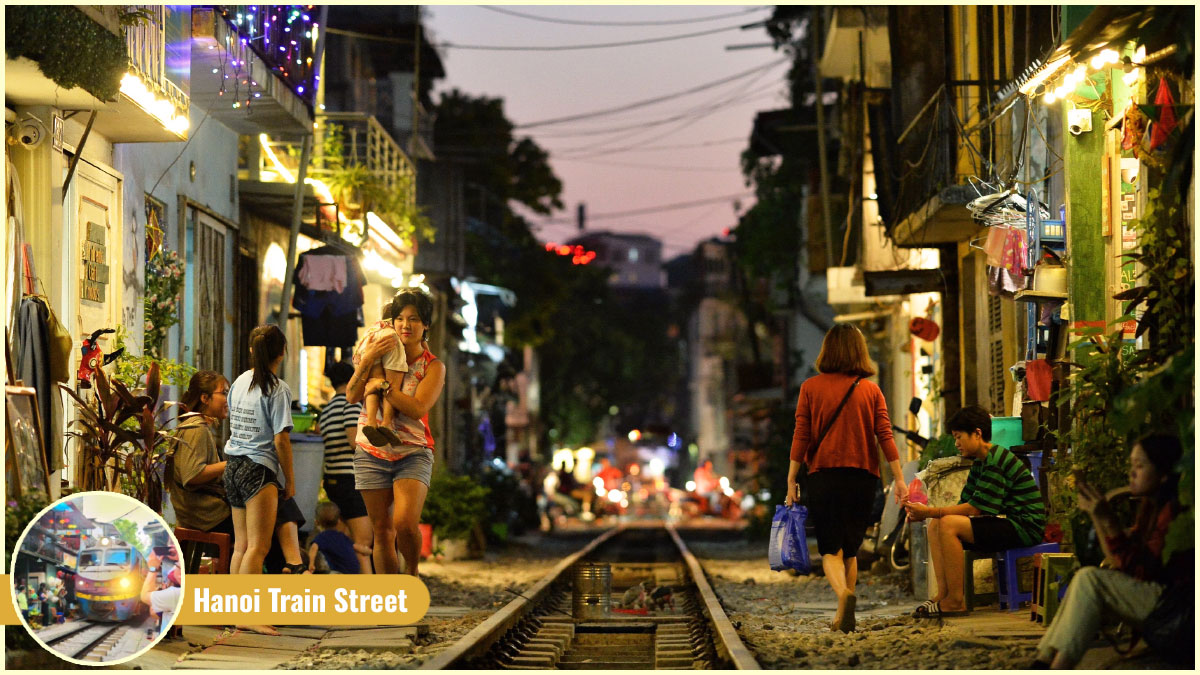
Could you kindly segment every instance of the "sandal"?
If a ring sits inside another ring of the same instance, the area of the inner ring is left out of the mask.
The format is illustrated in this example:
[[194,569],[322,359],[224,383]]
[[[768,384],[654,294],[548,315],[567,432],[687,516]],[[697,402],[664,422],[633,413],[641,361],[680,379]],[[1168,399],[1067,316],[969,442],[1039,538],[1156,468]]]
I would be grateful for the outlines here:
[[286,574],[298,574],[309,573],[307,565],[303,562],[299,562],[294,564],[284,563],[281,568],[281,573]]
[[953,611],[946,611],[941,609],[939,602],[935,616],[938,619],[950,617],[962,617],[969,616],[970,612],[966,609]]
[[382,434],[379,428],[372,426],[363,426],[362,429],[363,434],[371,444],[377,448],[386,447],[389,445],[389,441],[387,437]]
[[931,600],[927,600],[918,606],[912,613],[912,617],[923,619],[930,618],[934,618],[938,612],[938,603]]
[[387,439],[388,443],[394,447],[403,446],[404,442],[392,429],[385,426],[376,426],[376,431]]

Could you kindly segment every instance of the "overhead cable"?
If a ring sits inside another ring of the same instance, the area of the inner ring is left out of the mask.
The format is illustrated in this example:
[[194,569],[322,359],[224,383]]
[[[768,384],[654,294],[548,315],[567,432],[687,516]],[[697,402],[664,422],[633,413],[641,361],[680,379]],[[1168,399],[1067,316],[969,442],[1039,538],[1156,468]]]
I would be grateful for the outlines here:
[[[587,214],[588,221],[609,219],[684,209],[731,200],[755,196],[753,191],[686,202],[682,202],[609,213]],[[543,224],[554,224],[575,222],[573,218],[548,218],[538,221]]]
[[514,129],[524,129],[581,120],[625,111],[647,106],[696,93],[770,69],[782,63],[790,61],[789,56],[766,64],[759,66],[685,90],[626,104],[611,108],[522,124],[515,125]]
[[499,13],[526,19],[550,23],[591,26],[617,26],[621,27],[640,26],[675,25],[704,22],[740,16],[762,10],[772,8],[769,6],[763,6],[748,8],[741,11],[707,17],[700,17],[685,19],[649,21],[604,21],[563,19],[527,14],[500,7],[481,4],[480,8]]

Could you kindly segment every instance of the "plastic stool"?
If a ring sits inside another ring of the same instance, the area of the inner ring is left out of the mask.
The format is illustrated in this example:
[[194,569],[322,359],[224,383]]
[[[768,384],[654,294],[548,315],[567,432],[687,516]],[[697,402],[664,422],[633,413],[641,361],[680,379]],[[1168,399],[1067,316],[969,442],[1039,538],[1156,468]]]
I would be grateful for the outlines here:
[[1034,596],[1031,602],[1031,620],[1049,626],[1066,591],[1066,582],[1071,573],[1080,566],[1073,553],[1044,553],[1035,556],[1035,575]]
[[184,572],[189,573],[198,573],[200,565],[200,544],[214,544],[218,550],[218,557],[216,561],[216,572],[222,574],[228,574],[231,560],[232,537],[226,533],[209,532],[187,528],[176,527],[173,531],[183,550],[184,560]]
[[1017,564],[1019,559],[1030,557],[1042,553],[1059,553],[1060,548],[1058,543],[1047,542],[1024,548],[1009,549],[996,554],[995,559],[998,564],[997,585],[999,604],[1010,611],[1017,611],[1021,602],[1032,601],[1033,592],[1020,592],[1018,583]]

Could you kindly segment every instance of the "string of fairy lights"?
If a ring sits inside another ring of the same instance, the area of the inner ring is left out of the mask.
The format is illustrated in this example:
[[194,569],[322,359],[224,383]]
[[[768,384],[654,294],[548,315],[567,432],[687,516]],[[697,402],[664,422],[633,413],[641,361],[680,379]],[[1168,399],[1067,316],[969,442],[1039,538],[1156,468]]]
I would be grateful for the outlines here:
[[249,108],[255,99],[262,97],[262,90],[247,63],[251,52],[270,68],[274,75],[304,101],[313,105],[319,79],[313,62],[321,26],[315,19],[315,5],[233,5],[220,7],[221,16],[237,33],[227,35],[220,65],[212,71],[220,77],[219,96],[229,96],[231,109]]

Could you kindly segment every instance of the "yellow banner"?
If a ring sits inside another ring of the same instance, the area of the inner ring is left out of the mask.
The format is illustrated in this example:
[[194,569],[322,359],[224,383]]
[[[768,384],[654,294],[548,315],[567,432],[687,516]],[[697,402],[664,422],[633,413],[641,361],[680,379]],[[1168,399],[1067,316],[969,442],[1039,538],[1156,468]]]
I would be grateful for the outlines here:
[[0,576],[0,593],[3,597],[0,600],[0,624],[9,625],[15,625],[20,623],[20,619],[14,604],[11,575],[4,574]]
[[192,574],[185,577],[181,602],[176,621],[177,625],[220,625],[243,624],[298,625],[407,625],[421,620],[430,606],[430,597],[427,587],[418,578],[408,575],[210,575]]

